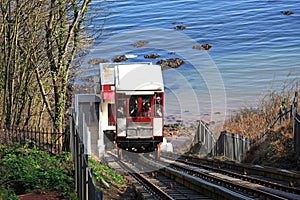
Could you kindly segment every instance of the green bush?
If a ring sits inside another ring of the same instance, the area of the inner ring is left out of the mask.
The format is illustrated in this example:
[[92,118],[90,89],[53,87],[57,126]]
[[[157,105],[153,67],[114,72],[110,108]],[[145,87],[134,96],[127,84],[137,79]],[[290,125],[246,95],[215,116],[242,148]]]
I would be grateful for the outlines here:
[[15,144],[11,144],[10,146],[0,146],[0,183],[6,188],[10,188],[17,194],[21,194],[33,191],[58,191],[63,196],[67,196],[74,191],[74,183],[72,169],[72,165],[69,153],[65,153],[65,152],[55,156],[51,156],[49,153],[35,149],[32,149]]
[[10,189],[0,188],[0,200],[17,200],[19,199],[13,190]]

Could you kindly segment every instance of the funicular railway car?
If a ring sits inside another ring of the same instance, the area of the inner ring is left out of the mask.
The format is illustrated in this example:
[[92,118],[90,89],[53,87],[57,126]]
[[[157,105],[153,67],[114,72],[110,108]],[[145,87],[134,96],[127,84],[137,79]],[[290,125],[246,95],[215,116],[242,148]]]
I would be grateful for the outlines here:
[[163,140],[164,87],[161,68],[159,65],[153,65],[149,63],[103,63],[100,66],[100,88],[101,98],[100,123],[103,133],[108,135],[113,133],[113,141],[118,149],[118,155],[121,159],[123,150],[134,152],[154,152],[158,160],[160,156],[160,145]]

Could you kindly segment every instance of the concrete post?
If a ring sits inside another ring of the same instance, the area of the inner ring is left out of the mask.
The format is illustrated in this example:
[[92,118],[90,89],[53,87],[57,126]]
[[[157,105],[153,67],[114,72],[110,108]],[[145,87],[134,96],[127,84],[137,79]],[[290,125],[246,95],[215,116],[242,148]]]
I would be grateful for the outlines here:
[[[99,125],[99,138],[97,144],[99,155],[99,159],[100,159],[104,156],[105,150],[104,137],[104,133],[102,127],[102,118],[101,114],[100,114],[99,118],[99,122],[98,127]],[[100,103],[99,109],[100,109],[99,113],[101,113],[101,110],[102,110],[101,107],[102,106]]]

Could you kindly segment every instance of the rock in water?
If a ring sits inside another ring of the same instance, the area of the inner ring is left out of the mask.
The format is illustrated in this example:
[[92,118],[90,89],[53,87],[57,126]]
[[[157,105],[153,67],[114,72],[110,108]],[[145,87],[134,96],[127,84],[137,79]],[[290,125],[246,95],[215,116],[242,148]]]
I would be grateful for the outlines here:
[[282,11],[280,12],[284,15],[290,15],[295,13],[291,11],[290,11]]
[[174,29],[179,30],[184,30],[186,27],[183,25],[178,25],[174,27]]
[[149,43],[148,41],[144,40],[140,40],[133,44],[134,47],[138,48],[143,46]]
[[182,59],[178,58],[171,58],[169,59],[163,59],[156,62],[158,63],[155,63],[161,65],[163,69],[172,68],[176,68],[185,63],[184,62]]
[[199,45],[196,45],[192,47],[193,49],[204,50],[209,50],[212,46],[209,44],[203,44]]
[[128,59],[125,55],[120,55],[122,56],[117,56],[112,59],[113,62],[120,62],[124,61]]
[[146,54],[145,53],[144,58],[150,58],[154,59],[160,57],[158,54]]

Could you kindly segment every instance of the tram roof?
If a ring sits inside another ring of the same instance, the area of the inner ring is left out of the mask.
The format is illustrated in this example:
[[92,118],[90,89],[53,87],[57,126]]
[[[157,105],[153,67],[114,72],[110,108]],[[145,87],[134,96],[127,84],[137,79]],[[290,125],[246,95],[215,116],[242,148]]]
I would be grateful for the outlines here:
[[119,91],[163,91],[164,89],[161,66],[157,65],[141,64],[123,64],[121,65],[117,65],[115,69],[116,81],[116,90]]

